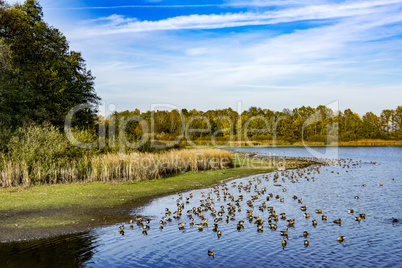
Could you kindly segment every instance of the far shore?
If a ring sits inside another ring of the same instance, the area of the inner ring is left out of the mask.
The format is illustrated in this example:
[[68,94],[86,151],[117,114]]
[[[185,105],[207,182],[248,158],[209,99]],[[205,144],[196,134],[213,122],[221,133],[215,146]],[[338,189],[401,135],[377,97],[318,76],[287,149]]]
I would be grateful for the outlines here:
[[306,146],[311,147],[371,147],[394,146],[402,146],[402,140],[397,140],[361,139],[363,140],[351,141],[346,141],[332,142],[328,144],[324,142],[311,142],[307,141],[303,142],[296,142],[292,143],[287,141],[277,140],[275,143],[271,140],[263,140],[241,141],[216,141],[216,144],[213,146],[210,141],[206,140],[205,141],[201,140],[192,141],[192,144],[186,147],[218,147],[222,148],[229,147],[302,147]]

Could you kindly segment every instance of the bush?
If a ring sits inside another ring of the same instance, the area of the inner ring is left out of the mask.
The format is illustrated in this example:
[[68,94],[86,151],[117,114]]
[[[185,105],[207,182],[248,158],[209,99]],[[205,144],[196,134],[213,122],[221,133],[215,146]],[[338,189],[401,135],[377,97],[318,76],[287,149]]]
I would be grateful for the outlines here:
[[44,124],[42,125],[35,125],[24,128],[19,128],[10,139],[7,147],[7,158],[14,161],[23,162],[30,168],[34,162],[40,162],[44,165],[49,166],[56,161],[62,159],[70,158],[73,151],[72,145],[70,143],[60,131],[55,127],[48,124]]

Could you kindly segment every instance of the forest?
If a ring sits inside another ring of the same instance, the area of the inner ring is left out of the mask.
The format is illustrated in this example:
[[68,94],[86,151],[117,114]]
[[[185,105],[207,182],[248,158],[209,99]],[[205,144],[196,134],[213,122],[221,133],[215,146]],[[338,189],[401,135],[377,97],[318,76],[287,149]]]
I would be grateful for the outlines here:
[[165,141],[181,140],[192,141],[216,141],[221,143],[227,141],[268,141],[277,141],[291,144],[302,141],[330,143],[334,141],[356,141],[362,139],[402,140],[402,106],[392,109],[383,110],[379,117],[370,111],[361,116],[349,109],[342,112],[335,112],[325,106],[321,105],[315,108],[309,106],[278,111],[256,107],[251,107],[240,114],[232,108],[203,111],[192,110],[188,111],[187,109],[167,111],[149,111],[142,113],[137,109],[133,111],[115,112],[107,118],[99,117],[100,121],[105,123],[107,129],[111,122],[116,126],[120,120],[133,116],[137,116],[141,119],[129,122],[125,128],[125,134],[135,140],[140,139],[145,132],[149,133],[154,140]]

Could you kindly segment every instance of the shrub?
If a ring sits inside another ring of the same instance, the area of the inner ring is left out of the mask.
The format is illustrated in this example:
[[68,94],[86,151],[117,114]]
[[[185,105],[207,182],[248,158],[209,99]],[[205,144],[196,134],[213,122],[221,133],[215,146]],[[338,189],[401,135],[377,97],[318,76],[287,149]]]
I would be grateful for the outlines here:
[[42,165],[49,166],[56,161],[60,159],[65,159],[71,157],[72,150],[72,146],[60,131],[55,127],[49,124],[45,124],[41,125],[35,125],[24,128],[19,128],[10,139],[7,147],[8,151],[7,158],[14,161],[20,162],[24,162],[30,170],[34,162],[41,162]]

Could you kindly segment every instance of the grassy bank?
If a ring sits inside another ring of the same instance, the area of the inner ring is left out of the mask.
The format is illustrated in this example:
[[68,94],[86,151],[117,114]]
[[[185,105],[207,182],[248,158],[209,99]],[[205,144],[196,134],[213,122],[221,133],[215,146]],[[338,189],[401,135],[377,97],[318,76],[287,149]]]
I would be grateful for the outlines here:
[[[244,158],[233,158],[235,167],[221,170],[195,171],[173,174],[165,178],[138,182],[123,182],[105,183],[101,182],[43,185],[26,188],[22,187],[12,187],[0,189],[0,241],[23,239],[29,239],[71,232],[127,221],[133,208],[144,204],[153,198],[186,190],[201,188],[217,184],[227,179],[272,171],[275,167],[275,163],[271,161],[265,161],[260,159]],[[289,161],[289,168],[299,165],[307,165],[306,161]]]

